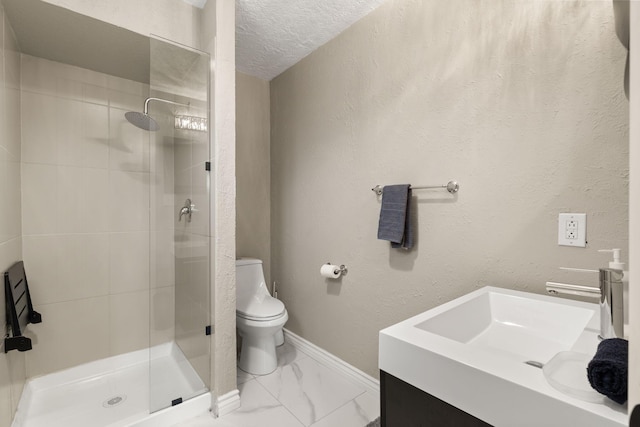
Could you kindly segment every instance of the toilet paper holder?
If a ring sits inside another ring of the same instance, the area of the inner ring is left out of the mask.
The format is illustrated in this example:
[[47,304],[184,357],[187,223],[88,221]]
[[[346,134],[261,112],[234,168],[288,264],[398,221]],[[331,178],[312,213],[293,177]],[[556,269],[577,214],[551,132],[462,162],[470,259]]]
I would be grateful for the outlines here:
[[[334,270],[334,274],[338,274],[339,273],[342,275],[346,275],[348,271],[346,266],[344,265],[340,265]],[[331,265],[330,261],[325,264],[327,265]]]

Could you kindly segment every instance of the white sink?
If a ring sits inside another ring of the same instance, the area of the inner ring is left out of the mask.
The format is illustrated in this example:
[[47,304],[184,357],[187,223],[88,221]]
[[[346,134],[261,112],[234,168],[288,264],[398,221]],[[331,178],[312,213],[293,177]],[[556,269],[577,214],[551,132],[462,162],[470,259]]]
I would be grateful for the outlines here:
[[627,425],[626,408],[604,399],[597,403],[580,400],[556,390],[545,379],[542,370],[525,362],[547,363],[559,352],[570,351],[594,355],[598,344],[599,320],[599,305],[491,287],[486,287],[380,331],[380,369],[494,426],[565,426],[574,425],[600,427]]

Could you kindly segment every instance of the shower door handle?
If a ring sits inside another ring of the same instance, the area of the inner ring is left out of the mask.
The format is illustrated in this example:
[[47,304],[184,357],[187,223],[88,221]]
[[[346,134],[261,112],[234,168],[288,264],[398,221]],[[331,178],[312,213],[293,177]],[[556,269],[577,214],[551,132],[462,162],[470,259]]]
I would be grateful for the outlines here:
[[185,204],[180,210],[179,213],[179,222],[180,222],[183,215],[188,215],[187,218],[187,222],[191,223],[191,216],[194,209],[195,205],[192,204],[191,199],[186,199]]

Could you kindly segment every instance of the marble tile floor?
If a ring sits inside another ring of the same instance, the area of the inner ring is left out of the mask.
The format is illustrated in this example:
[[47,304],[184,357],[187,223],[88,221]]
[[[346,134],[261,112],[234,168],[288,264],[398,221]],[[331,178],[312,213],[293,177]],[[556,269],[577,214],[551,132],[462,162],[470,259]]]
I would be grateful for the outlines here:
[[363,427],[379,416],[379,397],[351,380],[326,367],[308,355],[286,343],[277,349],[279,365],[275,372],[264,376],[254,376],[238,370],[237,379],[240,393],[241,407],[233,413],[217,419],[208,414],[180,423],[175,427]]

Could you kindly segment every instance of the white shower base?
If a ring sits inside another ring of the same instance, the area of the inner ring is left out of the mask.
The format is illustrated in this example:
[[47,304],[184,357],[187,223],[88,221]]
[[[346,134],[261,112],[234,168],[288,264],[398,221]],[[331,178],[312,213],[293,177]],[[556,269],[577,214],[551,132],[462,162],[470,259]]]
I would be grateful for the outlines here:
[[[211,396],[204,385],[179,348],[175,343],[168,343],[152,348],[107,358],[30,380],[26,384],[13,422],[12,427],[168,427],[181,421],[207,412],[211,406]],[[172,401],[180,396],[184,403],[149,414],[149,409],[170,406]],[[151,398],[149,393],[150,355],[153,380],[153,392]]]

